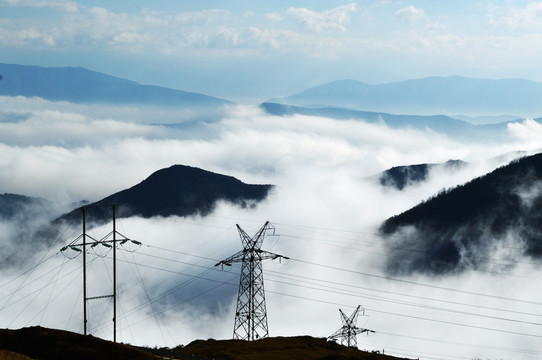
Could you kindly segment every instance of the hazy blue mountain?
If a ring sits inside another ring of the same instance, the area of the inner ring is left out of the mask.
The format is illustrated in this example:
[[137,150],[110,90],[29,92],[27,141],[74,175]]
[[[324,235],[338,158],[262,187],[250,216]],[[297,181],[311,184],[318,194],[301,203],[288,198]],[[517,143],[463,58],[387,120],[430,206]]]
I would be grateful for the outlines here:
[[[88,206],[114,204],[118,205],[117,217],[139,216],[147,218],[158,216],[166,217],[173,216],[208,215],[214,208],[217,201],[223,200],[242,207],[252,207],[266,198],[273,185],[258,185],[246,184],[233,177],[219,174],[192,167],[180,165],[176,165],[156,171],[140,183],[130,188],[111,195]],[[111,209],[106,207],[89,208],[89,218],[99,221],[111,219]],[[60,218],[81,221],[81,209],[79,208]]]
[[395,188],[399,190],[402,190],[407,187],[413,185],[426,181],[431,170],[436,168],[457,169],[462,167],[468,163],[461,160],[450,160],[446,162],[438,164],[422,164],[399,166],[393,167],[380,173],[370,178],[377,181],[382,186]]
[[151,105],[161,105],[191,107],[217,107],[233,103],[226,100],[200,94],[156,86],[139,84],[135,82],[111,76],[79,67],[54,67],[50,68],[31,66],[0,64],[0,73],[3,77],[0,81],[0,95],[13,96],[40,97],[52,101],[65,101],[79,103],[117,103]]
[[[307,107],[288,105],[268,102],[260,105],[263,110],[269,114],[280,116],[304,115],[326,117],[339,120],[361,120],[369,123],[384,124],[390,127],[401,129],[407,128],[423,130],[428,129],[457,138],[481,140],[498,140],[508,136],[507,131],[507,125],[512,122],[524,121],[519,119],[515,121],[504,122],[496,124],[476,125],[444,115],[397,115],[381,112],[375,112],[355,110],[337,107]],[[541,123],[542,119],[534,119]]]
[[[535,155],[521,158],[458,187],[443,192],[403,213],[387,219],[380,227],[380,232],[391,246],[386,268],[391,273],[409,273],[418,272],[432,274],[442,274],[462,271],[469,268],[482,269],[493,269],[502,266],[513,266],[513,261],[524,256],[542,260],[542,242],[539,237],[542,221],[542,153]],[[503,244],[508,252],[503,262],[491,263],[489,259],[495,256],[491,250],[497,248]],[[509,243],[510,239],[514,239],[517,243]]]
[[542,115],[542,83],[525,80],[492,80],[467,78],[455,76],[449,77],[433,77],[382,84],[368,84],[353,80],[340,80],[314,87],[278,100],[274,99],[269,101],[300,106],[335,106],[368,111],[402,114],[460,114],[472,116],[485,115],[514,115],[520,117],[537,117]]
[[472,124],[479,125],[485,125],[496,124],[504,122],[514,121],[518,120],[518,116],[506,115],[495,115],[483,116],[483,115],[471,117],[472,116],[458,115],[451,116],[456,119],[465,121]]
[[0,220],[9,221],[25,222],[35,216],[50,212],[49,210],[52,206],[51,202],[45,199],[15,194],[7,194],[0,194]]

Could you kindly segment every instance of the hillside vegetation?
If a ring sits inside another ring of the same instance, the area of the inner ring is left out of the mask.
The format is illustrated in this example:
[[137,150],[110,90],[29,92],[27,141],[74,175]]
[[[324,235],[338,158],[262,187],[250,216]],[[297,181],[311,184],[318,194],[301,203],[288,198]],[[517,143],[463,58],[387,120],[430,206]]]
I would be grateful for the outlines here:
[[6,357],[6,359],[25,359],[56,360],[108,360],[112,359],[121,360],[144,360],[155,359],[155,357],[141,350],[125,345],[115,343],[90,336],[86,336],[66,331],[49,329],[41,327],[30,327],[17,330],[0,329],[0,347],[3,351],[0,356],[17,356],[15,357]]
[[484,268],[488,258],[492,257],[491,251],[499,245],[507,244],[507,248],[514,249],[519,253],[508,253],[508,261],[516,256],[526,256],[536,259],[542,259],[542,244],[539,230],[542,225],[542,153],[519,159],[490,173],[455,188],[444,191],[411,209],[388,219],[381,225],[380,232],[395,246],[388,258],[387,268],[391,273],[406,272],[420,272],[438,274],[462,271],[466,268]]
[[129,360],[167,359],[220,360],[243,360],[256,359],[261,360],[292,359],[315,360],[347,359],[372,360],[401,360],[399,358],[377,353],[361,351],[355,348],[349,348],[323,339],[313,338],[308,336],[268,338],[251,342],[239,340],[197,340],[184,347],[180,346],[174,349],[138,348],[129,345],[115,343],[97,338],[60,330],[49,329],[41,327],[31,327],[18,330],[0,329],[0,360],[29,360],[33,359],[50,360]]
[[297,337],[281,337],[267,338],[251,342],[240,340],[209,340],[205,341],[199,340],[195,341],[184,347],[175,350],[187,355],[194,355],[201,357],[212,359],[237,360],[265,360],[288,359],[319,360],[352,360],[356,359],[363,360],[399,360],[399,358],[374,352],[361,351],[356,348],[350,348],[325,339],[309,337],[310,336],[299,336]]
[[[181,165],[174,165],[168,168],[160,169],[138,184],[109,196],[90,205],[90,218],[94,217],[94,220],[109,220],[111,216],[111,209],[94,207],[94,205],[102,205],[119,204],[118,217],[140,216],[146,218],[157,216],[188,216],[198,214],[204,216],[212,212],[217,202],[221,200],[244,208],[256,206],[257,203],[265,199],[274,185],[246,184],[233,177],[219,174],[193,167]],[[81,218],[81,209],[79,208],[64,216],[61,219],[79,222]]]

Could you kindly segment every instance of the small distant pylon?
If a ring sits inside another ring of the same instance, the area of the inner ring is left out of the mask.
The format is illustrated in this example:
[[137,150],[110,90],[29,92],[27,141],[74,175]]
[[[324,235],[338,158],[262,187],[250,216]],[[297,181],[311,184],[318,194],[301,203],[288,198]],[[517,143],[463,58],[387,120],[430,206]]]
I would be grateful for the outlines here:
[[284,256],[261,250],[262,243],[266,232],[270,229],[274,234],[275,228],[267,221],[252,238],[238,225],[236,224],[244,249],[220,262],[214,266],[229,266],[236,261],[242,263],[233,335],[234,339],[246,340],[250,341],[268,337],[269,335],[266,310],[263,273],[262,264],[262,260],[288,258]]
[[356,326],[357,320],[360,311],[361,309],[364,315],[365,310],[359,304],[354,313],[348,318],[341,309],[339,309],[343,325],[342,327],[330,336],[328,338],[329,340],[338,341],[342,345],[350,347],[357,347],[357,335],[363,333],[368,332],[374,333],[375,331],[358,327]]

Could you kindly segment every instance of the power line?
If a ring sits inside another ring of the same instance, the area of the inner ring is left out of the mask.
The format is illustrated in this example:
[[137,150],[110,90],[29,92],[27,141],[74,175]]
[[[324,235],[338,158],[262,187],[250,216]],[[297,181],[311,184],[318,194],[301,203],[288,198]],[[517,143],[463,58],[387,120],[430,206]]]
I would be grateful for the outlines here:
[[[294,239],[299,239],[313,243],[316,241],[328,243],[337,247],[351,250],[358,246],[375,247],[399,252],[399,251],[411,253],[424,254],[431,256],[433,255],[426,251],[418,249],[401,247],[372,242],[363,242],[358,239],[346,238],[347,241],[337,241],[326,239],[307,238],[303,236],[285,234],[282,236]],[[537,269],[540,264],[532,262],[513,260],[499,259],[476,256],[469,256],[463,254],[461,258],[471,260],[482,260],[488,263],[492,263],[500,265],[508,265],[512,264],[517,266],[519,264],[530,265],[527,269]],[[502,275],[522,277],[536,279],[536,278],[523,275],[511,274],[470,267],[465,269],[480,272],[484,272]],[[381,238],[382,234],[362,232],[353,232],[356,233],[363,234]],[[371,253],[385,257],[389,256],[385,253],[371,251]],[[432,260],[439,263],[447,264],[446,262],[442,261]],[[406,240],[411,240],[413,239],[402,236]],[[488,247],[488,245],[480,245],[480,247]],[[526,267],[520,267],[525,269]]]
[[475,308],[511,313],[522,315],[542,317],[542,314],[535,314],[535,313],[491,307],[481,305],[477,305],[459,302],[448,300],[432,298],[425,296],[420,296],[372,288],[349,284],[334,282],[336,281],[329,281],[321,279],[317,279],[300,275],[285,274],[270,270],[266,272],[275,276],[285,278],[300,278],[304,281],[308,280],[326,284],[344,286],[359,289],[399,296],[432,301]]
[[[542,336],[531,334],[491,328],[453,322],[431,319],[409,315],[401,314],[394,313],[376,309],[366,309],[376,312],[392,315],[412,318],[446,324],[462,326],[478,329],[494,331],[526,336],[537,337],[542,337]],[[316,299],[281,293],[279,292],[269,291],[267,292],[308,300],[337,305],[345,305],[332,302],[324,301]],[[455,289],[448,288],[443,288],[446,290],[456,291],[463,292]],[[506,298],[507,300],[522,301],[518,299],[512,299]],[[227,282],[220,282],[223,284],[234,285]],[[437,310],[444,310],[441,308],[434,308]],[[205,279],[208,280],[215,281],[217,280],[211,279]],[[501,320],[505,320],[505,318],[498,318]],[[183,275],[192,276],[185,274],[183,273]],[[490,296],[488,295],[482,294],[485,296]],[[537,326],[541,324],[536,323]],[[340,270],[349,271],[344,269]],[[428,285],[426,284],[419,284],[422,285]],[[496,318],[498,317],[489,317],[492,318]],[[513,320],[512,318],[507,320]],[[318,264],[316,265],[325,266]],[[167,271],[172,271],[161,269]],[[479,293],[474,293],[477,295]]]
[[360,293],[356,293],[332,290],[313,287],[274,280],[268,280],[278,283],[306,288],[309,289],[323,291],[336,294],[343,295],[361,297],[380,301],[416,307],[420,307],[425,309],[442,311],[455,313],[463,315],[467,315],[505,321],[512,322],[520,323],[529,325],[542,326],[542,323],[533,322],[501,317],[463,311],[439,307],[431,306],[423,304],[419,304],[396,300],[383,297],[376,297],[369,295]]
[[535,350],[521,349],[516,349],[498,346],[491,346],[485,345],[478,343],[470,343],[460,342],[445,340],[432,339],[423,337],[418,337],[410,335],[403,334],[399,334],[391,333],[383,331],[379,331],[378,334],[382,335],[395,337],[412,339],[416,340],[433,342],[437,343],[457,346],[470,347],[478,347],[483,348],[489,350],[493,350],[511,352],[515,352],[524,354],[535,355],[542,354],[542,351]]
[[[281,273],[271,270],[266,271],[272,275],[286,277],[286,276],[299,278],[304,280],[311,280],[325,283],[351,287],[354,288],[402,296],[435,301],[451,304],[460,305],[483,309],[501,311],[511,313],[515,313],[523,315],[536,316],[542,316],[542,314],[538,314],[512,310],[495,308],[486,306],[469,304],[440,299],[430,299],[430,298],[394,292],[364,287],[357,285],[343,284],[336,282],[328,281],[321,279],[316,279],[300,275],[294,275]],[[152,257],[172,262],[198,267],[207,268],[198,264],[195,264],[178,260],[142,253],[137,253],[140,255]],[[213,258],[203,257],[184,252],[155,247],[153,246],[155,248],[176,253],[199,258],[211,261],[217,261]],[[487,297],[503,298],[503,297],[477,293],[468,292],[461,290],[443,287],[437,287],[441,289],[459,292],[464,292],[470,294],[481,295]],[[344,271],[360,273],[361,274],[376,277],[382,277],[374,274],[368,274],[346,269],[331,267],[334,269],[338,269]],[[387,277],[383,278],[394,281],[413,283],[406,280]],[[506,300],[533,303],[529,301],[519,299],[505,298]],[[328,265],[305,262],[314,265],[328,267]],[[415,283],[415,284],[423,286],[427,285],[433,287],[434,285]]]
[[[541,303],[513,298],[485,294],[440,286],[425,284],[407,280],[357,271],[323,264],[319,264],[307,261],[296,259],[292,260],[310,265],[324,267],[330,269],[341,271],[393,281],[415,285],[460,293],[465,294],[488,297],[508,301],[514,301],[537,305],[541,305]],[[193,299],[216,288],[225,284],[233,287],[231,280],[221,282],[214,279],[209,279],[191,274],[184,273],[146,265],[139,265],[143,267],[152,268],[162,271],[167,271],[171,273],[181,274],[191,277],[191,282],[199,278],[200,279],[219,282],[216,286],[190,298]],[[433,319],[429,319],[421,317],[406,316],[413,318],[450,324],[469,327],[486,330],[503,332],[520,335],[540,337],[540,336],[518,332],[503,331],[502,330],[450,322],[445,322]],[[205,268],[207,272],[211,270],[207,267],[197,264],[170,259],[156,255],[139,253],[141,255],[169,261],[191,266]],[[216,259],[209,258],[178,251],[157,247],[146,246],[146,247],[193,257],[205,260],[216,261]],[[422,299],[422,297],[412,295],[400,294],[350,285],[347,284],[333,283],[340,286],[348,286],[354,288],[360,288],[373,291],[379,291],[395,295],[399,295]],[[468,304],[462,304],[440,299],[427,299],[433,301],[438,301],[455,304],[502,311],[507,311],[509,310],[498,309]],[[412,306],[425,306],[419,304],[404,302],[397,300],[387,299],[389,301],[395,301],[400,304]],[[371,311],[383,313],[396,316],[405,316],[407,315],[377,310],[371,310]],[[329,284],[334,282],[328,282],[318,279],[313,279],[298,275],[297,277],[301,279],[310,279],[316,281],[321,281]],[[174,307],[190,300],[186,300],[166,309],[160,311],[160,313],[171,310]],[[427,309],[441,311],[446,309],[431,306]],[[542,315],[519,312],[514,312],[519,314],[528,315],[540,316]],[[327,303],[331,303],[316,299],[306,298],[307,300]],[[22,276],[20,275],[1,286],[9,284]],[[23,288],[36,281],[36,279],[29,283],[23,282]],[[375,300],[386,300],[386,298],[374,297]],[[44,263],[58,254],[58,253],[43,261]],[[288,284],[293,286],[308,287],[297,284]],[[493,317],[498,320],[514,320],[512,319],[504,319]],[[56,279],[53,283],[55,283],[65,276]],[[275,292],[275,293],[287,296],[291,295]],[[157,300],[147,299],[149,303]],[[56,268],[46,273],[48,274],[57,269]],[[137,265],[135,258],[133,263]],[[327,291],[323,289],[316,289],[322,291]],[[537,323],[532,323],[535,325],[541,325]],[[37,278],[41,279],[44,275]],[[470,312],[465,314],[472,315]],[[271,270],[270,273],[276,273]],[[28,279],[32,273],[27,276]],[[35,268],[39,267],[38,263]],[[297,276],[295,275],[287,275],[290,276]],[[16,290],[13,294],[19,290]]]
[[[525,336],[538,338],[542,338],[542,335],[540,335],[525,333],[512,331],[472,325],[448,321],[431,319],[417,316],[401,314],[396,313],[377,309],[366,308],[366,310],[379,313],[390,315],[398,316],[427,321],[445,324],[450,325],[454,325],[471,328],[491,331]],[[285,293],[270,290],[267,292],[290,297],[307,300],[321,303],[337,305],[342,306],[349,306],[347,305],[329,301],[315,299],[298,295],[287,294]]]
[[[310,287],[306,285],[301,285],[284,282],[276,280],[270,279],[270,281],[317,290],[336,293],[346,295],[352,295],[363,296],[367,298],[410,306],[414,306],[434,310],[458,313],[461,314],[488,318],[498,320],[522,323],[539,326],[542,325],[541,323],[527,321],[523,321],[514,319],[468,312],[437,307],[421,304],[413,303],[382,297],[374,297],[370,295],[357,293],[355,294],[329,290],[329,287],[325,289]],[[510,312],[514,311],[467,304],[460,303],[437,299],[428,299],[435,301],[441,301],[447,303],[452,303],[460,305],[469,306],[491,310],[494,310]],[[331,283],[356,288],[368,289],[367,288],[345,284],[340,284],[333,282],[326,281],[318,279],[312,279],[304,276],[288,275],[305,279],[317,280],[328,284]],[[162,259],[192,266],[204,267],[200,265],[155,256],[147,254],[142,254],[140,255],[155,257]],[[385,291],[385,293],[389,293],[397,295],[408,296],[418,298],[423,298],[415,296]],[[515,313],[523,314],[524,315],[540,316],[542,315],[516,311]],[[186,273],[175,272],[188,276],[194,276]],[[444,288],[447,290],[460,291],[456,289]],[[169,271],[165,269],[156,268],[163,271]],[[373,289],[369,289],[373,291],[380,291]],[[517,299],[513,299],[517,301],[524,301]],[[277,272],[269,271],[273,274]],[[484,296],[489,296],[491,295],[484,294]],[[419,284],[423,286],[427,284]],[[425,296],[423,299],[427,299]],[[320,264],[318,265],[325,266]]]
[[484,297],[494,298],[502,300],[512,301],[525,303],[530,304],[538,305],[542,305],[542,303],[540,302],[531,301],[495,295],[491,295],[477,292],[455,289],[442,286],[428,284],[411,281],[403,279],[399,279],[388,276],[372,274],[364,272],[353,270],[346,269],[329,265],[321,264],[299,259],[289,258],[293,261],[325,268],[341,271],[370,277],[382,279],[419,286],[449,291],[459,293],[479,296]]
[[[524,321],[513,319],[468,312],[437,307],[421,304],[412,303],[381,297],[373,297],[369,295],[357,293],[357,295],[362,295],[368,298],[412,306],[416,306],[434,310],[453,312],[466,315],[479,316],[499,320],[523,323],[534,325],[541,325],[541,323]],[[428,299],[424,296],[423,299],[474,307],[483,309],[513,312],[520,314],[534,316],[542,316],[538,314],[501,309],[492,308],[483,306],[460,303],[437,299]],[[207,269],[206,267],[199,265],[152,255],[148,254],[139,254],[141,255],[153,257],[165,260],[193,266],[201,267]],[[270,281],[296,286],[298,286],[322,291],[333,292],[328,289],[323,289],[283,282],[271,279]],[[318,279],[317,281],[323,282],[328,284],[331,283],[339,285],[375,291],[381,291],[362,287],[345,284],[340,284],[335,282],[331,282]],[[421,299],[422,297],[404,294],[400,294],[387,291],[383,291],[383,292],[397,295],[408,296]],[[443,288],[446,290],[463,292],[465,291],[449,288]],[[174,271],[177,273],[192,277],[193,275]],[[524,300],[507,298],[505,299],[525,302]],[[300,278],[315,280],[304,276],[296,276]],[[165,269],[152,267],[163,271],[169,271]],[[334,293],[345,294],[349,294],[342,292],[336,292]],[[277,272],[271,271],[269,272],[273,274]],[[405,281],[398,279],[392,279],[399,281]],[[423,284],[415,283],[419,285],[426,285],[428,284]],[[345,271],[351,271],[346,269],[341,269]],[[485,296],[490,296],[492,295],[482,294]],[[320,266],[327,266],[325,265],[317,264]],[[296,275],[287,275],[291,277]],[[211,260],[213,259],[207,258],[205,258]],[[369,274],[373,276],[377,275]]]

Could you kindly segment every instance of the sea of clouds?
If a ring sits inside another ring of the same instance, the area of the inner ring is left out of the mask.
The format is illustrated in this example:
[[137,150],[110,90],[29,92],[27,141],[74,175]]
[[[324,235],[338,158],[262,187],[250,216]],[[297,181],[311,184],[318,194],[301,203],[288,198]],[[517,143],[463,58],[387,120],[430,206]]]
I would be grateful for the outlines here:
[[[359,316],[358,325],[377,332],[358,339],[359,348],[419,358],[495,358],[538,359],[541,353],[542,302],[533,289],[541,288],[540,266],[522,258],[503,272],[470,271],[436,278],[422,275],[391,279],[383,270],[391,246],[379,238],[377,228],[386,218],[401,213],[438,192],[478,177],[520,156],[537,152],[542,138],[542,126],[531,119],[508,126],[508,142],[465,142],[428,130],[400,130],[356,120],[338,120],[298,115],[286,117],[269,116],[256,106],[233,106],[211,116],[197,118],[180,110],[48,102],[38,98],[0,97],[0,193],[12,193],[49,199],[56,205],[44,218],[54,218],[80,200],[95,201],[139,183],[155,171],[178,163],[236,177],[246,183],[277,185],[268,197],[254,209],[243,209],[221,202],[210,216],[182,218],[118,219],[118,232],[143,243],[141,247],[128,241],[118,252],[118,340],[141,345],[172,346],[206,338],[226,339],[232,336],[239,268],[213,267],[219,261],[241,250],[236,223],[252,236],[268,219],[274,226],[276,235],[265,238],[262,249],[289,257],[290,261],[271,261],[264,263],[264,271],[270,336],[310,335],[324,338],[341,327],[339,307],[348,315],[361,304],[367,316]],[[57,237],[33,249],[19,244],[32,242],[32,238],[19,239],[21,225],[3,220],[0,224],[0,242],[10,244],[4,259],[24,248],[26,260],[14,265],[2,267],[0,278],[0,327],[11,328],[38,325],[82,332],[82,256],[73,251],[60,253],[60,248],[78,237],[82,228],[66,225]],[[422,184],[413,184],[402,191],[380,186],[368,178],[394,166],[427,163],[442,163],[453,158],[468,161],[467,166],[454,169],[438,168]],[[99,246],[88,252],[89,297],[111,293],[111,253]],[[89,300],[89,333],[105,338],[112,339],[112,299]],[[110,224],[88,230],[98,240],[112,231]]]

